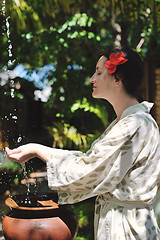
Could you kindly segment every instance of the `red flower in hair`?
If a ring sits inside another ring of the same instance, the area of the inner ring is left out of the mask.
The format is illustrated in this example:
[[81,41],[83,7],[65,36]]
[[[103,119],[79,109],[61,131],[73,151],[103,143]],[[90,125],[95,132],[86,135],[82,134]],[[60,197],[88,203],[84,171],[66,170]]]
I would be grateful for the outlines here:
[[111,74],[115,72],[117,68],[117,65],[120,65],[126,62],[127,61],[129,60],[127,59],[125,59],[124,56],[123,52],[120,52],[116,55],[115,53],[111,53],[109,57],[110,60],[107,60],[105,63],[105,67],[108,68],[108,73]]

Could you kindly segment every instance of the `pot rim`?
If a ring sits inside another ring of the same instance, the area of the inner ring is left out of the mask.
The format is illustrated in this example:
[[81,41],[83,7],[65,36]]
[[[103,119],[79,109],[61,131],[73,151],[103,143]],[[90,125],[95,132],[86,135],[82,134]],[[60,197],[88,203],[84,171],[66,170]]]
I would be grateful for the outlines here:
[[[52,201],[52,197],[50,196],[54,196],[54,194],[55,193],[32,193],[30,194],[20,194],[12,196],[10,196],[10,198],[12,198],[18,205],[17,207],[12,205],[12,203],[6,200],[9,198],[9,197],[5,200],[5,204],[9,207],[13,209],[22,210],[27,210],[32,211],[32,210],[36,211],[34,210],[40,211],[56,209],[60,208],[62,205],[61,206],[58,204],[55,206],[35,206],[37,207],[33,206],[34,207],[28,206],[20,206],[17,200],[17,198],[25,196],[27,197],[31,196],[37,198],[36,200],[38,201],[39,200],[44,201],[47,199],[38,199],[38,195],[44,196],[48,196],[50,201],[51,199]],[[57,201],[53,200],[55,202],[59,201],[56,199],[56,200]],[[53,197],[53,199],[54,198],[56,197]]]

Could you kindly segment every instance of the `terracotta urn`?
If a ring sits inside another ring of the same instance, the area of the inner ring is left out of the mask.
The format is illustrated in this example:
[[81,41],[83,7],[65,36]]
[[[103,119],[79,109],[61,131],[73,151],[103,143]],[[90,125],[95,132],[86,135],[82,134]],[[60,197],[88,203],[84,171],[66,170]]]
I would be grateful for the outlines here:
[[12,209],[7,214],[3,220],[3,228],[4,236],[6,240],[74,240],[77,234],[78,228],[78,223],[77,218],[68,205],[61,205],[57,204],[57,198],[54,194],[35,194],[21,195],[17,195],[11,198],[6,199],[5,203]]

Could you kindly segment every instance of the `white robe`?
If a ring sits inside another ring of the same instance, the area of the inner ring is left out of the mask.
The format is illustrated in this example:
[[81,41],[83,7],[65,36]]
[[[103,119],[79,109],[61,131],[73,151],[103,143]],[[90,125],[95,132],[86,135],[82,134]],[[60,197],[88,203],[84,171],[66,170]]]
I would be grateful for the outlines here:
[[128,108],[124,111],[119,121],[116,120],[111,123],[102,136],[93,143],[90,150],[85,153],[78,151],[74,151],[54,149],[47,159],[48,184],[50,188],[58,191],[60,204],[75,203],[97,195],[95,207],[95,240],[156,240],[160,239],[160,235],[152,207],[156,194],[159,181],[160,165],[160,142],[159,129],[155,121],[149,113],[153,104],[146,101]]

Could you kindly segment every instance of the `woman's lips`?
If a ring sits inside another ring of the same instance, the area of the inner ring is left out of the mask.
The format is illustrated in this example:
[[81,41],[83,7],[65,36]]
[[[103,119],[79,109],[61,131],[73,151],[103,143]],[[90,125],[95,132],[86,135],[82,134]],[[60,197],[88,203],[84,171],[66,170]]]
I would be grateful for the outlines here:
[[93,90],[96,88],[94,84],[93,86]]

